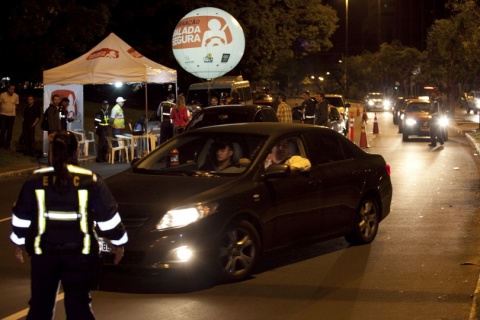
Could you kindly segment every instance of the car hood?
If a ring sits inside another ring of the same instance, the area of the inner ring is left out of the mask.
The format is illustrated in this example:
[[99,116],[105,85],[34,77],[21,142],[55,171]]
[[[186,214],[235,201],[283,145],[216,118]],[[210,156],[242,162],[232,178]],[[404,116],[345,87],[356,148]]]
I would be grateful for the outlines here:
[[414,112],[412,113],[408,113],[406,114],[406,118],[409,118],[417,120],[429,120],[429,114],[424,112]]
[[238,177],[208,177],[175,176],[137,173],[128,170],[105,180],[108,186],[119,205],[136,206],[144,206],[147,213],[153,207],[157,213],[161,207],[167,210],[178,207],[194,203],[214,200],[227,191],[233,186]]

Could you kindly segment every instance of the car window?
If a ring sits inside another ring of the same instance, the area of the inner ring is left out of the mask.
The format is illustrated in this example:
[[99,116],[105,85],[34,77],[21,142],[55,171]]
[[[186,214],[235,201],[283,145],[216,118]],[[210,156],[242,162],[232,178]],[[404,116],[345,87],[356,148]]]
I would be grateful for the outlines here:
[[429,111],[430,104],[424,103],[410,103],[407,107],[407,112],[423,112],[428,113]]
[[194,117],[189,125],[189,129],[198,128],[216,125],[246,122],[250,122],[250,112],[246,110],[238,110],[240,109],[232,110],[226,110],[224,109],[220,111],[207,111],[203,112],[201,111]]
[[267,136],[257,135],[229,134],[218,136],[218,133],[200,133],[194,134],[186,133],[169,140],[167,143],[156,149],[135,166],[133,170],[150,172],[158,174],[163,174],[172,175],[178,174],[196,176],[203,176],[205,172],[215,171],[206,168],[212,168],[212,164],[216,159],[216,151],[223,145],[228,142],[233,153],[231,156],[231,166],[227,169],[214,173],[231,175],[239,174],[247,169],[265,142]]
[[339,161],[352,158],[354,157],[353,153],[343,141],[344,137],[338,135],[333,132],[323,131],[318,131],[316,132],[310,132],[306,135],[307,145],[309,146],[308,155],[312,165],[316,165]]
[[336,107],[343,107],[343,102],[341,98],[337,97],[328,97],[325,99],[329,102],[327,103]]

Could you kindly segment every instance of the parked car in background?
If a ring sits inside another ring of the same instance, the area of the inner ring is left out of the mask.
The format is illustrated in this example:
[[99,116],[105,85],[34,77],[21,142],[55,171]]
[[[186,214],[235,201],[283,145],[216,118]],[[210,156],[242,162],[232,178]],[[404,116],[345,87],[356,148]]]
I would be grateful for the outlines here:
[[350,107],[350,103],[347,103],[342,95],[338,94],[325,94],[325,100],[327,100],[329,105],[337,108],[338,111],[343,118],[345,127],[345,134],[347,134],[349,129],[348,116],[349,109]]
[[365,98],[366,107],[367,111],[386,111],[390,110],[391,106],[391,104],[390,100],[386,98],[384,94],[379,92],[370,92]]
[[[368,244],[375,239],[380,223],[390,212],[392,193],[389,167],[382,156],[366,152],[343,136],[327,128],[310,125],[262,122],[258,123],[221,125],[189,130],[169,140],[134,164],[129,169],[105,180],[118,203],[118,208],[129,235],[129,241],[126,245],[124,258],[115,268],[118,272],[142,270],[157,274],[163,269],[190,268],[194,270],[205,270],[209,276],[220,281],[236,281],[245,279],[254,272],[255,267],[263,255],[278,249],[344,236],[352,244]],[[231,146],[233,165],[221,171],[202,168],[216,159],[217,150],[222,149]],[[271,164],[267,161],[275,145],[292,156],[290,164]],[[300,160],[305,164],[306,157],[311,165],[295,169],[294,162]],[[105,267],[113,265],[113,258],[106,258]],[[102,250],[109,251],[105,245]]]
[[186,130],[216,125],[237,123],[256,122],[279,122],[276,113],[272,107],[265,105],[223,105],[221,106],[213,106],[202,109],[194,114],[185,129]]

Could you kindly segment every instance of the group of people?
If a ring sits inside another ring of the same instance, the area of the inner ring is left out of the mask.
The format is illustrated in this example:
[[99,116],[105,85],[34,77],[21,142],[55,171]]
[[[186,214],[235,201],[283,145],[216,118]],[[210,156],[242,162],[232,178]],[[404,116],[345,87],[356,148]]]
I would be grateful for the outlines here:
[[328,126],[328,102],[325,98],[325,94],[322,92],[316,92],[315,97],[311,97],[310,92],[307,90],[302,93],[303,100],[300,106],[296,104],[292,111],[292,117],[295,122],[299,122],[307,124],[317,125],[324,126]]
[[95,131],[98,137],[97,155],[96,162],[107,162],[108,146],[108,128],[111,127],[112,134],[113,138],[117,135],[123,135],[125,128],[125,119],[123,107],[126,100],[122,97],[117,97],[115,105],[109,114],[109,102],[106,100],[102,101],[101,107],[96,114],[94,120]]

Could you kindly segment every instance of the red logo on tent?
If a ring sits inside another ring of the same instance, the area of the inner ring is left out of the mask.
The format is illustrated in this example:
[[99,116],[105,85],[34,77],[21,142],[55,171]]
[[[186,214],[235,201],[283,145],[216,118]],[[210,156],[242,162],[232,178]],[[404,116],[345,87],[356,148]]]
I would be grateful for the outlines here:
[[126,51],[130,54],[135,58],[142,58],[143,56],[143,55],[139,53],[139,52],[132,48],[130,48]]
[[119,58],[119,51],[112,49],[106,48],[102,48],[98,50],[91,53],[87,58],[87,60],[90,60],[98,58],[108,58],[115,59]]
[[64,90],[56,90],[52,92],[51,97],[51,99],[54,95],[58,95],[61,99],[65,98],[69,99],[70,103],[68,107],[67,106],[68,113],[67,117],[70,118],[78,115],[77,112],[77,100],[74,92],[70,90],[66,90],[62,89]]

